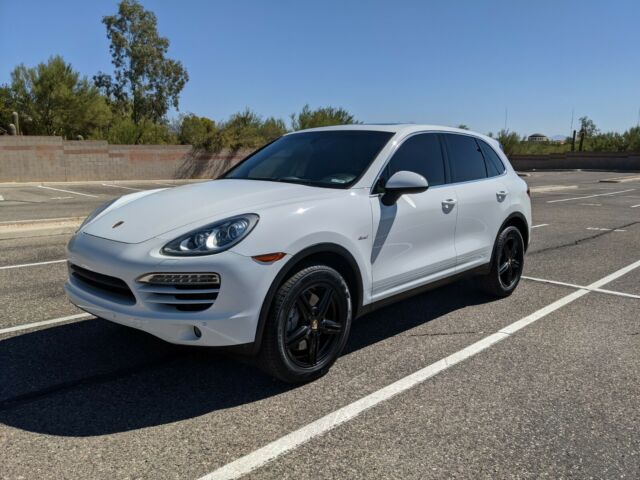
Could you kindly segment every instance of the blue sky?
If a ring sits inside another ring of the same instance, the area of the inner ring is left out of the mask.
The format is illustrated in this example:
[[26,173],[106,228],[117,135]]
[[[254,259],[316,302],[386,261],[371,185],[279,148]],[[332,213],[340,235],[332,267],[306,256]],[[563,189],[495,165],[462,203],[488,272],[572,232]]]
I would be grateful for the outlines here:
[[[452,125],[463,123],[482,133],[502,129],[508,109],[507,128],[526,134],[540,131],[549,135],[569,133],[572,108],[576,117],[588,114],[602,130],[623,130],[637,123],[640,106],[640,1],[477,1],[455,0],[427,1],[276,1],[142,0],[143,4],[157,14],[160,33],[171,40],[170,55],[184,63],[191,77],[181,96],[180,111],[222,119],[248,106],[263,116],[287,117],[308,102],[312,107],[329,105],[346,107],[364,122],[413,122]],[[60,53],[76,69],[89,77],[100,70],[112,71],[102,16],[116,12],[116,0],[28,0],[22,1],[0,0],[0,84],[8,81],[12,67],[21,62],[30,66]]]

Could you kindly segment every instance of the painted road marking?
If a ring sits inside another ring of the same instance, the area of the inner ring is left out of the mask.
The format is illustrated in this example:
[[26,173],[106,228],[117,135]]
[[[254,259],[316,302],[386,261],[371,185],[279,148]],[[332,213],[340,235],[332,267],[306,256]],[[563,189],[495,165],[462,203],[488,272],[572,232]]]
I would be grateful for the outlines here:
[[636,205],[631,206],[631,208],[635,208],[640,207],[640,204]]
[[58,200],[71,199],[75,197],[71,196],[62,196],[60,197],[51,197],[52,200]]
[[524,279],[537,282],[569,287],[577,289],[583,289],[601,293],[615,295],[630,298],[640,299],[640,295],[630,294],[606,289],[596,288],[590,288],[586,286],[583,286],[564,282],[527,276],[523,276],[520,278]]
[[559,199],[547,201],[547,203],[553,203],[569,201],[574,200],[580,200],[584,199],[597,197],[602,196],[607,196],[634,191],[636,189],[629,189],[627,190],[619,191],[600,194],[589,195],[587,196],[575,197]]
[[514,333],[587,294],[591,291],[622,276],[640,266],[639,260],[607,276],[556,301],[465,348],[403,378],[331,413],[260,448],[203,476],[200,480],[234,480],[272,461],[278,457],[356,417],[365,411],[399,394],[408,390],[447,369],[477,354],[508,337]]
[[578,205],[589,206],[602,206],[602,204],[596,203],[581,203]]
[[0,197],[0,201],[4,201],[4,198],[1,194]]
[[86,313],[82,313],[43,321],[26,324],[0,329],[0,335],[3,334],[35,328],[50,325],[69,321],[74,320],[86,319],[94,317],[93,315]]
[[560,190],[573,189],[577,189],[579,185],[548,185],[544,186],[539,186],[530,188],[531,193],[540,193],[551,192]]
[[142,189],[133,188],[119,185],[111,184],[104,184],[104,183],[100,185],[104,186],[118,188],[137,191],[142,191]]
[[609,228],[591,227],[586,227],[587,230],[604,231],[624,232],[626,232],[626,230],[624,229],[613,229]]
[[532,226],[531,229],[538,228],[550,225],[545,223],[544,224],[540,224]]
[[95,195],[77,192],[74,191],[55,188],[42,185],[39,185],[38,188],[48,189],[51,190],[78,195],[96,198],[100,197],[98,196],[100,195]]
[[29,267],[36,266],[54,264],[61,263],[66,261],[66,259],[60,259],[62,260],[57,260],[40,262],[12,265],[4,266],[0,266],[0,270],[5,270],[12,269]]

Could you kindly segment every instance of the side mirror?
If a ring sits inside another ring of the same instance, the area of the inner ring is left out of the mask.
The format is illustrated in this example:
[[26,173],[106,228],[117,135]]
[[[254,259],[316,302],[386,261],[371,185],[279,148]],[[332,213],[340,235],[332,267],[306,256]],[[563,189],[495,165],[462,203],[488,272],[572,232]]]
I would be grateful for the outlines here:
[[384,193],[381,199],[382,203],[387,206],[395,204],[400,197],[405,194],[412,194],[424,192],[428,187],[428,182],[423,176],[414,172],[406,171],[398,171],[389,178],[384,187]]

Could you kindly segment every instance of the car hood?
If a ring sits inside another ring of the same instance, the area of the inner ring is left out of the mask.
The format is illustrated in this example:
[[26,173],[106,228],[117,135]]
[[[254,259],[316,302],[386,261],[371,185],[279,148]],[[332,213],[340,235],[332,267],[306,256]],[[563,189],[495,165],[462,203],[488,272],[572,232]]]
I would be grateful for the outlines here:
[[194,228],[234,215],[245,213],[256,213],[273,206],[327,197],[338,194],[338,190],[295,184],[265,181],[225,179],[186,185],[169,189],[156,190],[152,192],[142,192],[122,197],[83,228],[83,232],[98,237],[126,243],[140,243],[176,229],[190,225]]

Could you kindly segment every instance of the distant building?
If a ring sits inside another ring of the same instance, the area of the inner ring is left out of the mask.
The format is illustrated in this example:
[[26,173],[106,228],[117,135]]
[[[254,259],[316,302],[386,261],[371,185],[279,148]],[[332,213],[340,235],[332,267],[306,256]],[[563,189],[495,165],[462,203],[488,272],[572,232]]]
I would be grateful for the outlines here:
[[544,143],[549,142],[549,138],[545,135],[540,133],[535,133],[533,134],[528,136],[528,142],[540,143]]

